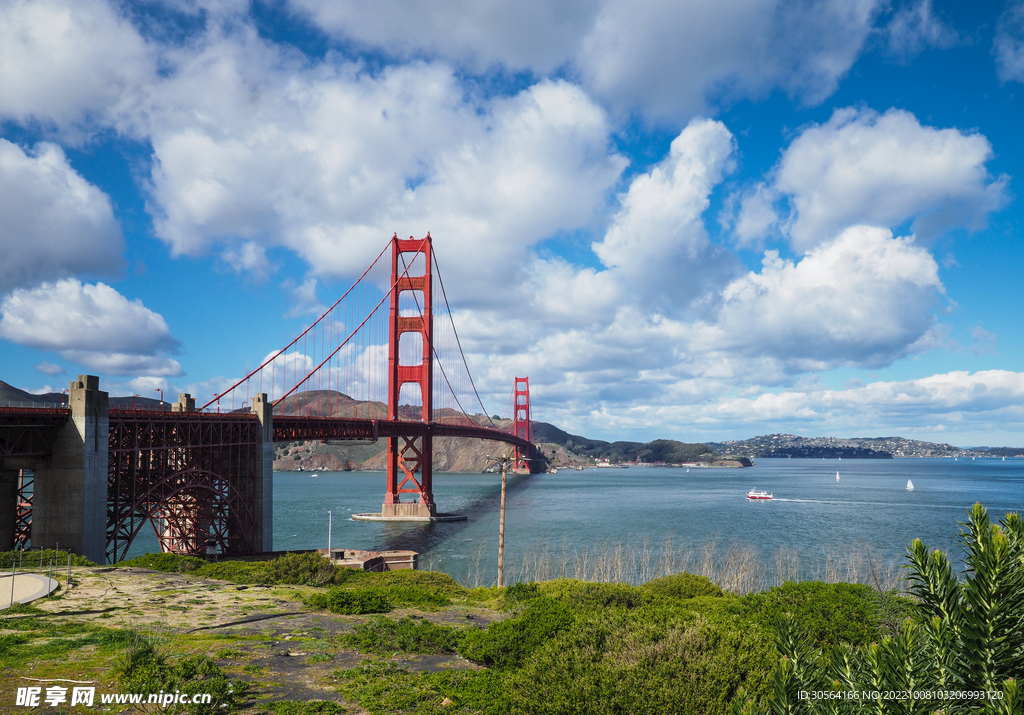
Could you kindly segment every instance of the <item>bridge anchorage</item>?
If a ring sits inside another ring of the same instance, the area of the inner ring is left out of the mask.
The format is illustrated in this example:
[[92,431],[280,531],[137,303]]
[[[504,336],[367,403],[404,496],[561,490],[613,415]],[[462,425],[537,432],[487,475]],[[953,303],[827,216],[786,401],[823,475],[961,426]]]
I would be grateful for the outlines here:
[[[146,525],[152,528],[163,551],[192,554],[250,555],[272,551],[274,442],[387,439],[385,493],[381,511],[362,518],[409,521],[438,521],[461,517],[438,512],[431,489],[435,440],[466,438],[500,441],[514,448],[519,468],[542,469],[542,459],[531,443],[528,378],[515,378],[512,427],[506,431],[487,416],[468,370],[428,236],[401,240],[395,236],[356,282],[333,306],[283,349],[272,353],[258,368],[198,408],[186,393],[168,410],[111,407],[97,377],[84,375],[70,384],[67,404],[0,408],[0,550],[22,547],[68,548],[98,563],[123,560]],[[480,410],[472,416],[463,405],[474,405]]]

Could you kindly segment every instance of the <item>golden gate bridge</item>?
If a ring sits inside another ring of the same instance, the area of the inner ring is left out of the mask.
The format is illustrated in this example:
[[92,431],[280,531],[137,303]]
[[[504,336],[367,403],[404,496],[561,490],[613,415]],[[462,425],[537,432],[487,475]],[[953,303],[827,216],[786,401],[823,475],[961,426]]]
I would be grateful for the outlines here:
[[487,414],[469,370],[428,234],[423,239],[393,237],[369,267],[335,303],[284,348],[274,351],[255,369],[200,406],[186,393],[168,410],[111,407],[95,376],[82,376],[72,382],[63,406],[0,407],[0,551],[28,547],[66,547],[97,562],[122,560],[147,523],[154,529],[163,551],[203,555],[211,545],[223,555],[248,555],[273,551],[273,443],[306,440],[386,440],[385,492],[379,518],[424,521],[441,520],[431,489],[434,438],[467,437],[504,442],[515,449],[516,466],[523,470],[542,463],[531,442],[529,378],[515,377],[509,403],[512,419],[504,429]]

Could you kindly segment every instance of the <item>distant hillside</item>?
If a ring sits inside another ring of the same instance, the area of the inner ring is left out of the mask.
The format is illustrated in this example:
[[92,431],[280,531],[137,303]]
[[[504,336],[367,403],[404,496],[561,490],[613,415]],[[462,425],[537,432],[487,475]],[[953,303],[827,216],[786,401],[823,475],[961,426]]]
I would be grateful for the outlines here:
[[823,437],[807,438],[790,434],[772,434],[748,439],[707,443],[714,449],[753,457],[858,458],[927,457],[961,457],[979,456],[978,451],[964,449],[950,445],[913,440],[900,437],[856,438],[841,438]]
[[533,440],[539,444],[546,443],[559,445],[576,454],[592,459],[607,459],[612,462],[638,461],[645,462],[661,462],[675,464],[690,462],[710,462],[716,460],[719,455],[705,444],[693,444],[661,439],[646,443],[623,441],[609,442],[601,440],[594,440],[568,433],[548,423],[542,422],[532,422]]
[[0,405],[23,403],[25,404],[54,403],[63,403],[64,399],[63,395],[59,393],[51,393],[40,395],[36,395],[14,387],[5,382],[0,381]]

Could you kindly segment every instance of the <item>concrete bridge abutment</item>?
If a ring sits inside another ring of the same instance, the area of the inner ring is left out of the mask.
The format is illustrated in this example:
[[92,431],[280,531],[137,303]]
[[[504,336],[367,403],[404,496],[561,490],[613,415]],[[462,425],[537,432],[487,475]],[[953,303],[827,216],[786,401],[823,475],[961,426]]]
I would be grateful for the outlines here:
[[72,416],[57,432],[51,459],[36,463],[32,517],[31,543],[34,548],[56,548],[69,549],[97,563],[106,563],[109,407],[108,392],[100,391],[98,376],[81,375],[70,383],[68,401]]
[[259,420],[261,427],[259,432],[261,449],[260,474],[256,481],[256,503],[261,515],[257,520],[256,535],[256,542],[264,552],[273,552],[273,446],[274,440],[273,417],[273,406],[265,392],[252,398],[251,409]]

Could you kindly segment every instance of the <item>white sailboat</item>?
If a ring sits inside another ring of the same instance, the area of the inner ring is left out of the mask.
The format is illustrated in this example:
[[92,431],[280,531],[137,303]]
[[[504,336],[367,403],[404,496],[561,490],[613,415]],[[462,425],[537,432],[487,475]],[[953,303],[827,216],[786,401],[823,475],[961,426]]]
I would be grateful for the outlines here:
[[914,490],[914,486],[911,480],[909,478],[907,484],[906,489],[909,490]]
[[839,482],[840,480],[840,476],[838,470],[836,473],[836,481]]

